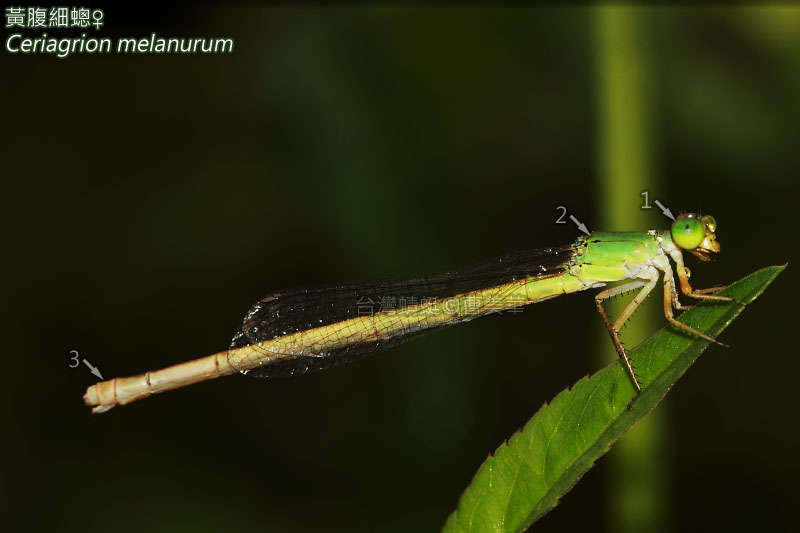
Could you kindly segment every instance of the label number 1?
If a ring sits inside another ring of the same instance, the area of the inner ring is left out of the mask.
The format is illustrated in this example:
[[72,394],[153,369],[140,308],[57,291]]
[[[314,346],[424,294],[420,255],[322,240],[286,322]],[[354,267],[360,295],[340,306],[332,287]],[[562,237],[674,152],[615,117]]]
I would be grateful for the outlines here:
[[641,193],[641,195],[643,199],[643,203],[641,207],[641,209],[651,209],[652,206],[650,205],[649,200],[649,192],[650,191],[646,190]]

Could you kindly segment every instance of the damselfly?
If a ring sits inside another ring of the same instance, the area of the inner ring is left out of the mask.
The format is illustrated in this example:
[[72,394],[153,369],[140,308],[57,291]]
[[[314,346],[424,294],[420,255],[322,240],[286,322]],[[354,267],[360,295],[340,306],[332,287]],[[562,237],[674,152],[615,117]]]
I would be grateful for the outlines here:
[[[238,372],[266,378],[300,375],[330,368],[407,341],[429,331],[574,292],[605,287],[610,283],[626,282],[595,294],[596,307],[637,392],[642,391],[619,336],[620,329],[663,277],[664,314],[669,323],[688,334],[725,346],[715,339],[674,319],[674,311],[688,308],[679,302],[677,286],[685,296],[702,300],[731,301],[728,297],[712,294],[724,287],[697,290],[691,287],[682,252],[686,250],[705,262],[720,250],[714,217],[690,213],[679,215],[669,230],[640,232],[595,232],[568,245],[515,253],[468,268],[416,278],[342,285],[329,288],[296,290],[277,293],[260,300],[248,311],[228,350],[156,371],[100,382],[89,387],[83,398],[95,414],[170,389]],[[612,323],[602,305],[608,298],[638,289],[638,293]],[[676,282],[670,259],[675,263]]]

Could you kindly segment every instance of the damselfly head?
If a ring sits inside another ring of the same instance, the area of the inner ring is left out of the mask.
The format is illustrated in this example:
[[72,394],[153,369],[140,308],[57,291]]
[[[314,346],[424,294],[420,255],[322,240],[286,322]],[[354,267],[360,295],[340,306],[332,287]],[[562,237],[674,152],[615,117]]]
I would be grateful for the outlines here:
[[672,226],[671,235],[674,243],[682,249],[690,252],[703,261],[709,261],[712,254],[719,253],[721,248],[715,234],[717,223],[713,216],[696,213],[683,213],[678,216]]

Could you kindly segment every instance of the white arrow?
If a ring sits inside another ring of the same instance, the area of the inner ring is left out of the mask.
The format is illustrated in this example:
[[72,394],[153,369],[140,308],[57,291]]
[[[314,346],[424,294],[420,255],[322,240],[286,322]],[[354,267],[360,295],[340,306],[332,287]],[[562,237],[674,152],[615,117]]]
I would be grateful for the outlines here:
[[102,380],[104,379],[98,368],[93,366],[84,358],[83,361],[84,365],[86,365],[90,370],[90,372],[98,378]]
[[590,232],[586,226],[575,217],[571,215],[568,217],[576,224],[580,231],[581,231],[587,235],[590,235]]
[[654,202],[661,210],[663,214],[675,222],[675,218],[669,208],[663,205],[659,200],[655,200]]

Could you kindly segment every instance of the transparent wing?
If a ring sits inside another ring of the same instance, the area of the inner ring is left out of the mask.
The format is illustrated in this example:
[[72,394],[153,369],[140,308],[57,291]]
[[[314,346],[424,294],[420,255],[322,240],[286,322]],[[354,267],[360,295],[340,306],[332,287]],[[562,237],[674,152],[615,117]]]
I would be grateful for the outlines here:
[[[575,245],[513,253],[462,270],[443,272],[422,277],[348,284],[323,288],[294,290],[270,295],[254,304],[244,317],[241,328],[234,335],[230,348],[253,345],[302,331],[326,326],[324,335],[300,346],[288,344],[281,349],[271,348],[272,352],[285,356],[276,361],[247,371],[248,375],[267,378],[284,377],[316,372],[351,362],[364,356],[411,340],[424,333],[496,312],[508,296],[510,282],[532,277],[551,277],[563,273],[574,255]],[[486,291],[469,315],[449,320],[444,324],[436,320],[422,320],[421,313],[445,312],[439,304],[448,298],[477,290]],[[388,338],[367,340],[343,321],[380,312],[404,310],[404,313],[391,313],[392,319],[380,323],[390,333]],[[244,372],[248,365],[232,350],[228,357],[231,366]]]

